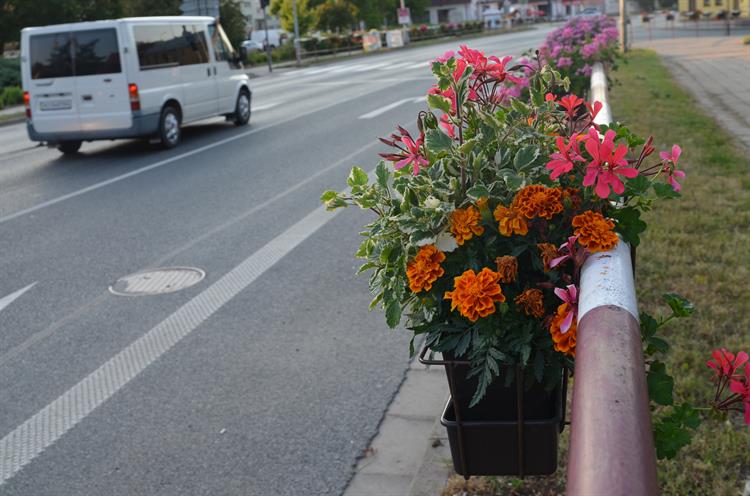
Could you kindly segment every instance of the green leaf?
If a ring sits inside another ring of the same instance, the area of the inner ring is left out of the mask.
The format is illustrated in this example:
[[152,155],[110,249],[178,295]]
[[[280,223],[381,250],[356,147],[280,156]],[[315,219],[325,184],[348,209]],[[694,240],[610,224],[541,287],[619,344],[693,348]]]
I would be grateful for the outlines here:
[[485,197],[485,198],[489,197],[490,193],[484,185],[477,184],[467,190],[466,193],[467,196],[475,200]]
[[443,132],[437,129],[427,130],[426,136],[426,140],[425,142],[428,149],[434,152],[447,151],[451,150],[453,144],[453,140]]
[[658,459],[671,459],[675,457],[680,449],[691,443],[691,436],[687,428],[683,427],[676,423],[665,419],[656,423],[654,427],[654,440]]
[[437,109],[449,114],[451,110],[451,102],[445,97],[439,95],[431,94],[427,94],[427,100],[428,106],[433,109]]
[[645,339],[651,338],[655,334],[658,329],[659,325],[657,321],[650,315],[644,312],[640,312],[640,324],[642,337]]
[[694,311],[694,306],[689,300],[675,293],[666,293],[662,296],[671,309],[675,317],[681,318],[692,315]]
[[347,184],[351,187],[360,186],[365,186],[368,182],[368,178],[367,174],[364,170],[359,167],[353,167],[347,180]]
[[625,207],[627,208],[615,209],[609,214],[617,221],[617,231],[622,235],[624,240],[634,246],[638,246],[640,241],[639,234],[646,230],[647,224],[640,219],[640,211],[633,207]]
[[661,338],[657,337],[653,337],[648,340],[648,345],[654,349],[654,351],[662,353],[667,353],[669,350],[669,343],[665,340]]
[[624,194],[626,197],[639,196],[645,196],[647,193],[651,185],[651,181],[647,177],[642,175],[639,175],[634,178],[628,179],[626,183],[626,189]]
[[320,196],[321,202],[325,203],[337,198],[338,194],[336,191],[332,190],[327,190]]
[[386,189],[388,188],[388,183],[390,176],[390,172],[388,168],[384,162],[380,161],[376,168],[376,175],[378,184],[383,188]]
[[386,308],[386,321],[387,325],[391,328],[395,328],[399,324],[401,317],[402,310],[401,306],[399,302],[395,300],[392,300],[387,303]]
[[674,379],[667,373],[665,364],[656,360],[650,365],[647,377],[647,381],[649,396],[651,400],[660,405],[668,406],[673,404],[673,395]]
[[513,163],[515,170],[520,172],[531,166],[538,157],[540,153],[539,146],[527,145],[520,149],[515,156]]
[[680,193],[674,190],[672,186],[666,183],[654,183],[653,186],[654,190],[659,198],[666,199],[673,199],[681,197]]

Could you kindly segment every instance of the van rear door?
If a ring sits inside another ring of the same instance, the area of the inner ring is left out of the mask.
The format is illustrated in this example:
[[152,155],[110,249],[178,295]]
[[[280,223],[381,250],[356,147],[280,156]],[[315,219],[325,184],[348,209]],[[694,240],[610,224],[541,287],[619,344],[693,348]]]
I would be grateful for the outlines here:
[[37,132],[73,132],[81,130],[78,113],[76,88],[73,67],[73,51],[71,35],[68,31],[34,34],[29,32],[27,47],[28,69],[28,85],[33,125]]
[[128,91],[128,83],[121,59],[121,47],[116,26],[97,29],[80,30],[71,32],[74,55],[74,70],[81,129],[85,131],[129,128],[133,124]]

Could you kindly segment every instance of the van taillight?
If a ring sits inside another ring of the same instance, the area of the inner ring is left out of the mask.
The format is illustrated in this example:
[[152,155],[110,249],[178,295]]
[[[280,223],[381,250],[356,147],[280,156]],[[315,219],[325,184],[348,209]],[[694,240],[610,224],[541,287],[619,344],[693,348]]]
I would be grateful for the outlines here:
[[31,120],[31,113],[30,96],[28,91],[24,91],[23,96],[23,100],[25,108],[26,117]]
[[136,84],[132,83],[128,85],[128,90],[130,102],[131,111],[139,111],[141,107],[140,106],[140,102],[138,88]]

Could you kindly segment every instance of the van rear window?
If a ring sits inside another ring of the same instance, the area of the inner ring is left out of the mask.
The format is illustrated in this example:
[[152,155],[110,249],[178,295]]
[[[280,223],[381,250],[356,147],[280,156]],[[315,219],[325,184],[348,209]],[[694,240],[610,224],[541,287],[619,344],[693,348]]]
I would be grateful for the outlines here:
[[121,73],[119,48],[115,29],[96,29],[98,30],[74,31],[73,35],[75,50],[74,58],[75,64],[75,74],[78,76]]
[[103,29],[36,35],[30,36],[30,61],[32,79],[43,79],[117,73],[121,72],[119,47],[115,28]]
[[43,79],[73,76],[73,69],[70,33],[67,32],[63,33],[56,33],[30,36],[30,59],[31,75],[32,79]]

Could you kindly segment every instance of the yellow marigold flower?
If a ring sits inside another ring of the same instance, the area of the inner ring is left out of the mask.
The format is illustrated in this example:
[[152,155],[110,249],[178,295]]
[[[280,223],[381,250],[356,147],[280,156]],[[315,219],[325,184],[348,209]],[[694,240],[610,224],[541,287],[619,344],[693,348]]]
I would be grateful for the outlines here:
[[558,188],[549,188],[542,185],[528,185],[517,193],[513,202],[513,206],[527,218],[532,219],[536,217],[541,217],[548,220],[552,219],[554,215],[563,211],[563,206],[561,201],[562,195],[562,191]]
[[540,318],[544,316],[543,294],[541,290],[537,289],[527,289],[514,298],[514,303],[522,309],[525,315]]
[[451,300],[451,311],[458,309],[461,315],[474,322],[479,318],[488,316],[496,311],[495,302],[504,302],[505,298],[499,284],[500,275],[485,266],[477,275],[472,269],[467,270],[460,276],[454,278],[454,291],[445,293],[444,299]]
[[475,235],[479,236],[484,233],[484,228],[480,224],[480,213],[475,207],[470,206],[465,209],[457,209],[452,212],[450,219],[450,231],[454,236],[458,245],[463,245],[464,242],[471,239]]
[[551,322],[549,330],[553,341],[555,350],[574,357],[575,356],[576,336],[577,325],[575,317],[573,320],[570,327],[566,333],[562,333],[560,327],[567,315],[571,310],[569,303],[562,303],[558,308],[556,314],[552,316]]
[[407,264],[407,275],[409,282],[409,286],[412,292],[417,293],[423,290],[429,291],[435,281],[445,273],[444,269],[440,265],[446,258],[444,254],[433,245],[427,245],[422,247],[414,259]]
[[514,209],[506,207],[502,205],[498,205],[493,213],[494,217],[499,223],[498,227],[501,234],[505,236],[510,236],[513,234],[526,235],[528,232],[528,225],[526,220],[521,213]]
[[550,270],[550,262],[558,256],[558,251],[556,246],[550,243],[540,243],[536,245],[539,250],[539,253],[544,265],[544,271],[547,272]]
[[616,246],[619,241],[619,239],[614,231],[614,223],[609,219],[607,219],[600,213],[589,210],[572,218],[572,225],[575,229],[574,234],[579,236],[578,241],[581,245],[586,247],[591,252],[598,252],[610,250]]
[[516,257],[508,255],[509,256],[496,257],[497,272],[500,277],[499,281],[502,283],[511,283],[516,280],[518,269],[518,263]]

